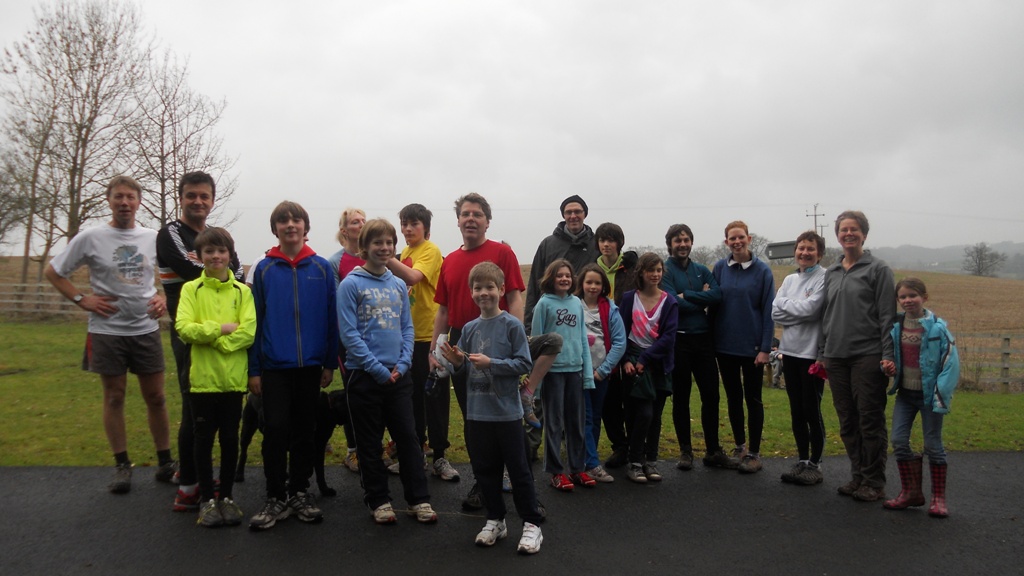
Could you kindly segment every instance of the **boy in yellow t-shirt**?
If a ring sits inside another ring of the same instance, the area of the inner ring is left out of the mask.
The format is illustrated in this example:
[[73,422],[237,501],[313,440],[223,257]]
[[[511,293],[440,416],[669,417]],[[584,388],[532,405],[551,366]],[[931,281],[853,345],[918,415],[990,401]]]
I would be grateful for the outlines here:
[[420,204],[409,204],[399,212],[402,233],[407,243],[399,258],[392,258],[387,267],[409,286],[409,297],[415,335],[412,366],[414,418],[417,434],[421,445],[428,442],[433,452],[433,475],[447,481],[459,481],[459,472],[445,459],[445,451],[448,446],[448,413],[450,405],[450,389],[439,387],[426,391],[425,386],[430,375],[428,359],[434,322],[439,306],[434,300],[435,293],[443,258],[441,251],[436,244],[429,240],[432,212]]

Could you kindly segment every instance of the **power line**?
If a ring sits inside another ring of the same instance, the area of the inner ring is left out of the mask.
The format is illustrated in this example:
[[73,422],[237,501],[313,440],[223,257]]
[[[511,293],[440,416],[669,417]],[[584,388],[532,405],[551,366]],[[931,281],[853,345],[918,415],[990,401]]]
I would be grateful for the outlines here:
[[819,204],[815,202],[814,207],[814,213],[804,215],[807,217],[814,217],[814,227],[819,235],[824,236],[824,230],[825,224],[818,225],[818,216],[824,217],[826,214],[817,212]]

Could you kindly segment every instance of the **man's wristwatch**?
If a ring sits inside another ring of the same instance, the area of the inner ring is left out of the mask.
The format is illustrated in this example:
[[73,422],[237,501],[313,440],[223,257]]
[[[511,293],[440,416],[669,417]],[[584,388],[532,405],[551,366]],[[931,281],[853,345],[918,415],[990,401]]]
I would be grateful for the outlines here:
[[83,300],[84,296],[82,293],[79,293],[72,297],[72,300],[76,305],[80,305],[81,301]]

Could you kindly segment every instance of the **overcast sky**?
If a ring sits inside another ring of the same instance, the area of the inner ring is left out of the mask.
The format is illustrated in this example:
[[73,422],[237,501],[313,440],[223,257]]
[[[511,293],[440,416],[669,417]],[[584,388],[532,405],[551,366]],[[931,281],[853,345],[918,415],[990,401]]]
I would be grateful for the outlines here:
[[[312,214],[311,246],[325,256],[335,251],[337,218],[347,205],[395,221],[403,205],[420,201],[434,212],[433,238],[446,254],[460,244],[452,203],[457,196],[475,190],[488,198],[495,212],[489,236],[510,242],[524,263],[560,219],[558,205],[567,195],[580,194],[590,205],[589,226],[612,220],[625,229],[627,245],[662,244],[665,228],[679,221],[692,226],[698,246],[721,242],[727,221],[745,219],[753,234],[788,241],[813,224],[814,203],[828,224],[845,208],[864,210],[872,224],[867,246],[931,246],[1024,240],[1024,88],[1024,2],[948,1],[808,2],[554,1],[178,1],[141,2],[144,19],[163,45],[190,59],[192,87],[229,105],[219,129],[228,152],[237,156],[238,193],[218,211],[239,216],[232,229],[244,261],[276,243],[269,231],[269,212],[280,199],[300,201]],[[32,25],[31,2],[3,0],[0,42],[6,48]],[[836,245],[829,225],[826,240]]]

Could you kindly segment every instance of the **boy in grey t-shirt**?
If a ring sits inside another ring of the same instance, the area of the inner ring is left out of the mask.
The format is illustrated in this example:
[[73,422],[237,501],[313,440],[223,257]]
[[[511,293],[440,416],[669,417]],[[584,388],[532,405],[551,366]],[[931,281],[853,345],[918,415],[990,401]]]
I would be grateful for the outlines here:
[[520,376],[529,372],[532,366],[526,334],[521,322],[498,307],[504,291],[504,276],[500,268],[490,262],[481,262],[470,271],[469,282],[473,300],[481,310],[480,317],[467,323],[456,346],[441,344],[442,355],[459,371],[468,370],[466,436],[468,449],[474,474],[479,484],[487,514],[487,522],[475,539],[479,546],[490,546],[508,534],[504,518],[506,511],[502,490],[503,470],[507,468],[513,488],[513,500],[518,514],[524,521],[523,534],[518,546],[518,553],[531,554],[538,552],[543,539],[538,524],[544,520],[537,503],[532,472],[527,461],[524,430],[520,423],[524,414],[518,393]]

